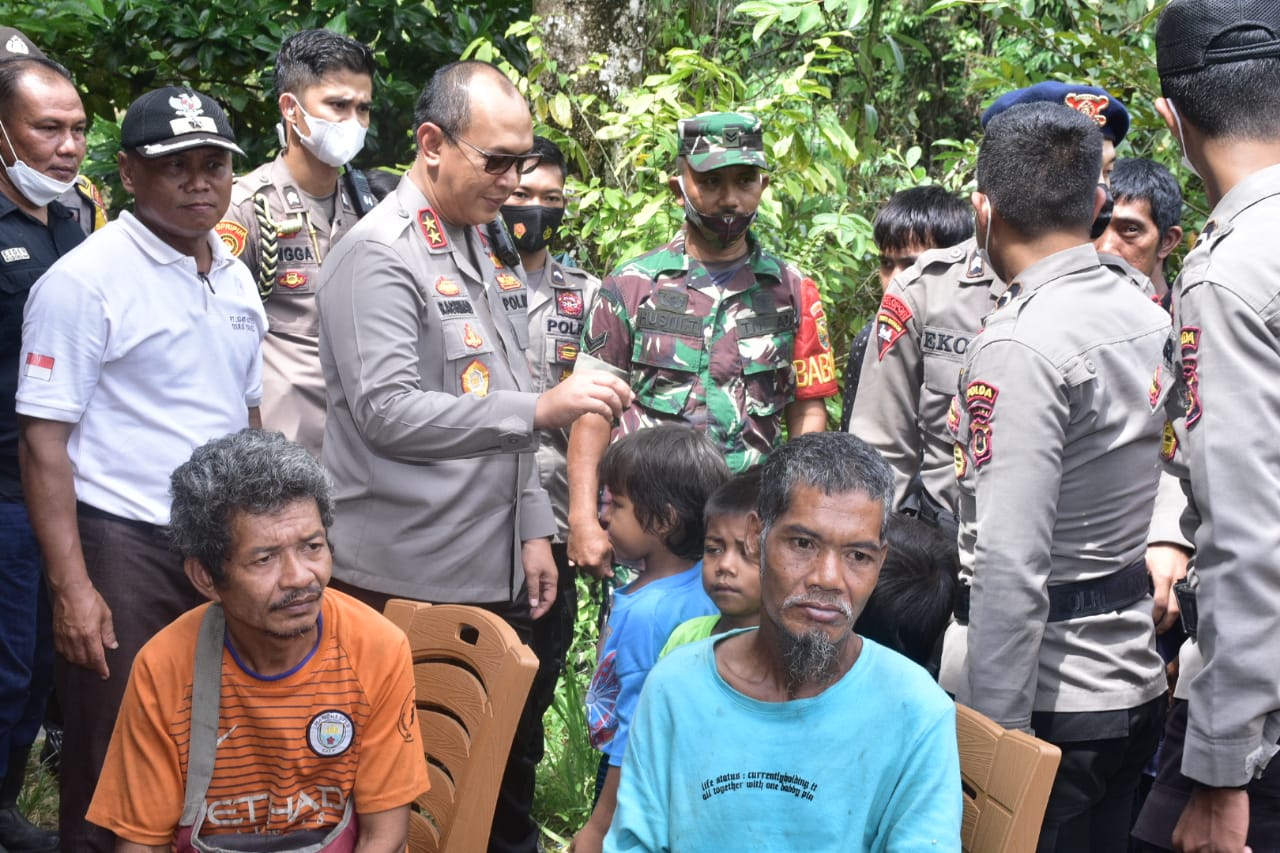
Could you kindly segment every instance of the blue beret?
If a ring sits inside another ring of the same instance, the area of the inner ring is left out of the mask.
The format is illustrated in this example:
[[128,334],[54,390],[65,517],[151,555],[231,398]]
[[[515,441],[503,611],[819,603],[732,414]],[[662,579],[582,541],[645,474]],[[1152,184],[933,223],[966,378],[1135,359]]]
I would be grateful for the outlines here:
[[1068,84],[1056,81],[1047,81],[1031,86],[1006,93],[991,104],[980,119],[984,129],[992,118],[1013,106],[1027,103],[1044,102],[1064,104],[1083,113],[1097,122],[1104,137],[1119,145],[1129,130],[1130,118],[1125,106],[1104,89],[1092,86]]

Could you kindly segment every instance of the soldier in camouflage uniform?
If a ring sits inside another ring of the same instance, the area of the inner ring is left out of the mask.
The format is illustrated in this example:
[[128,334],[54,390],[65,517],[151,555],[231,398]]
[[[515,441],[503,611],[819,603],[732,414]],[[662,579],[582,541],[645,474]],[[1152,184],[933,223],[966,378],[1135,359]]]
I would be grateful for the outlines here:
[[586,319],[577,366],[604,370],[627,380],[636,395],[635,404],[624,411],[616,430],[601,418],[585,416],[573,426],[569,457],[570,497],[570,558],[594,574],[610,572],[607,538],[597,519],[598,463],[611,439],[660,422],[681,421],[707,433],[735,472],[759,463],[781,441],[784,416],[790,436],[825,429],[825,399],[837,391],[824,309],[814,282],[782,260],[763,251],[748,231],[768,180],[760,120],[754,116],[737,113],[711,113],[680,121],[678,173],[669,179],[670,190],[684,204],[686,226],[670,243],[623,265],[606,279]]
[[263,395],[261,411],[264,428],[278,430],[319,456],[324,432],[326,408],[324,381],[319,359],[316,289],[321,264],[333,246],[375,202],[367,190],[340,179],[340,168],[360,151],[368,125],[375,65],[373,55],[364,44],[325,29],[299,31],[285,40],[277,57],[274,81],[282,122],[278,126],[283,148],[274,160],[235,180],[229,210],[216,229],[226,245],[253,272],[270,321],[270,331],[263,344]]

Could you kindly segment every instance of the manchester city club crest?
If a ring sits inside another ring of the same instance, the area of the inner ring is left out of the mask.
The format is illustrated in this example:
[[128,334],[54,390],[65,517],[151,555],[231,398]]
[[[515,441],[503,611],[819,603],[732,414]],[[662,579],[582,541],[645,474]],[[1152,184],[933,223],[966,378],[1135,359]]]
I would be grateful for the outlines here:
[[313,717],[308,726],[307,736],[310,748],[318,755],[325,757],[333,757],[344,753],[352,744],[354,737],[354,723],[346,713],[335,709],[322,712]]

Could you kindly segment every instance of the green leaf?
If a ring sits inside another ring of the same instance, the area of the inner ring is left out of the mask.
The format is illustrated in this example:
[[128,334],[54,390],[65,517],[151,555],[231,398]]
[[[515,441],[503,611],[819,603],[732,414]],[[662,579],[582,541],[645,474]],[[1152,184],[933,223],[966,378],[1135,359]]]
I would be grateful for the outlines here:
[[563,128],[570,129],[573,125],[572,105],[567,94],[559,91],[550,102],[550,114],[553,120]]

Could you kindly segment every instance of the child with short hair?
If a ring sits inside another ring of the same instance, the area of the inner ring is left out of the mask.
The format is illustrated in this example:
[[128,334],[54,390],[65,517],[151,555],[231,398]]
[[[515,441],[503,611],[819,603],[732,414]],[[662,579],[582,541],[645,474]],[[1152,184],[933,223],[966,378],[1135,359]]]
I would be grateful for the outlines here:
[[856,633],[900,653],[924,667],[937,679],[939,669],[942,637],[951,618],[959,585],[959,556],[955,539],[944,536],[937,528],[913,516],[895,513],[890,516],[886,534],[888,552],[875,587],[855,625]]
[[586,696],[590,743],[604,753],[608,766],[595,808],[573,843],[577,851],[599,851],[613,816],[620,771],[631,720],[644,680],[673,629],[688,618],[715,613],[717,609],[702,587],[700,562],[705,530],[703,510],[710,495],[729,478],[729,470],[720,451],[704,435],[684,425],[667,424],[641,430],[621,438],[609,447],[602,460],[600,481],[611,493],[602,517],[616,558],[643,563],[643,570],[634,580],[614,592],[612,608],[601,642],[598,664]]
[[703,559],[702,581],[704,589],[719,609],[717,614],[696,617],[680,624],[672,633],[661,653],[662,658],[679,646],[732,630],[760,626],[760,563],[746,552],[747,518],[755,510],[760,484],[760,467],[755,467],[736,475],[713,493],[707,503],[705,513],[706,532]]

